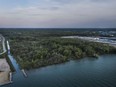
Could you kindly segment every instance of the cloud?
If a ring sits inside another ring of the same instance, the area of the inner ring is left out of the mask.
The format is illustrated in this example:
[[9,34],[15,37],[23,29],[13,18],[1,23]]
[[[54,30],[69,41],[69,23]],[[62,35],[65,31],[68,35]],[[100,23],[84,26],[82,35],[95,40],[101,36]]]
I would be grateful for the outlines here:
[[[110,27],[115,27],[116,17],[116,10],[115,12],[116,6],[116,1],[114,0],[76,0],[32,0],[25,0],[25,4],[23,3],[22,5],[23,0],[21,0],[19,4],[17,3],[18,5],[11,6],[11,8],[9,8],[0,9],[0,20],[1,18],[0,23],[1,26],[14,27],[52,27],[98,27],[103,25],[105,28],[105,26],[108,27],[108,22]],[[19,2],[20,1],[14,0],[10,0],[13,2]],[[2,3],[1,0],[0,1],[0,3]],[[5,2],[3,3],[7,3],[7,4],[9,3]],[[3,7],[1,6],[0,6],[1,8]],[[4,0],[6,1],[8,0]],[[27,2],[29,3],[26,3]]]

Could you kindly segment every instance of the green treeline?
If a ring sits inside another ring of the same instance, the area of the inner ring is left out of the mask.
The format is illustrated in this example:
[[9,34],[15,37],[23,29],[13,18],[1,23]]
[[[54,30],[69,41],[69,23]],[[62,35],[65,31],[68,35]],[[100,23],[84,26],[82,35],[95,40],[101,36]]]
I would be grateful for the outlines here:
[[[7,39],[9,40],[11,48],[11,52],[16,59],[19,64],[20,64],[21,68],[29,69],[44,66],[61,63],[74,59],[79,59],[85,57],[96,57],[96,55],[107,54],[112,53],[116,53],[116,49],[115,48],[108,45],[109,44],[104,44],[92,42],[82,40],[78,39],[71,39],[61,38],[62,34],[63,34],[67,35],[67,31],[58,32],[56,31],[51,31],[45,30],[41,31],[37,30],[31,31],[33,30],[20,30],[22,31],[16,30],[18,31],[14,30],[13,32],[13,30],[10,32],[2,32]],[[73,32],[70,31],[70,34],[68,30],[68,35],[72,34]],[[78,31],[77,33],[79,33]],[[60,34],[61,32],[61,36]]]

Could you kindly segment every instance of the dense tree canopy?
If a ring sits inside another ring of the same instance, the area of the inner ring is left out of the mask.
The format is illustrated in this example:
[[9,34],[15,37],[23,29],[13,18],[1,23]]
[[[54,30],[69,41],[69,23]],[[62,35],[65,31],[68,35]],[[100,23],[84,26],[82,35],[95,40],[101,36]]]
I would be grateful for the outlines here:
[[[82,58],[87,56],[92,57],[96,55],[96,54],[98,55],[107,53],[111,53],[116,52],[116,49],[112,47],[107,44],[103,44],[99,43],[91,42],[78,39],[75,39],[61,38],[62,35],[74,35],[80,33],[78,32],[68,32],[67,34],[67,31],[58,31],[60,32],[53,30],[55,31],[41,30],[20,30],[22,31],[17,30],[13,30],[9,32],[4,31],[2,32],[5,37],[9,40],[11,48],[11,52],[18,62],[20,64],[21,68],[23,68],[27,69],[39,67],[54,64],[61,63],[67,61],[68,61],[71,59],[77,59]],[[83,35],[85,34],[84,32]],[[82,32],[81,33],[82,35]]]

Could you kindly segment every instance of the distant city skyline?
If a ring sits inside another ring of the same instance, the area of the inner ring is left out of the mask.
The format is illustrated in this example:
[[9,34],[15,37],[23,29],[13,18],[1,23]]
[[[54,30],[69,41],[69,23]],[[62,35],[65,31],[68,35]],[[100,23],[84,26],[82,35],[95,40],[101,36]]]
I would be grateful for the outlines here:
[[116,0],[0,0],[0,28],[116,28]]

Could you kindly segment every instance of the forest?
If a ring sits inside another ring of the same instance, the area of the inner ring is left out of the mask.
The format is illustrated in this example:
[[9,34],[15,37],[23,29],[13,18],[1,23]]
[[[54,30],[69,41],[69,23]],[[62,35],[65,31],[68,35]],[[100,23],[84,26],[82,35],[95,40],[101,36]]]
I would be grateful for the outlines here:
[[113,47],[108,45],[109,44],[105,44],[94,42],[85,41],[80,39],[75,39],[61,38],[61,36],[77,35],[80,36],[97,36],[100,34],[96,31],[87,31],[71,30],[49,30],[45,29],[41,30],[27,29],[8,29],[7,31],[5,30],[1,30],[0,33],[2,33],[5,37],[10,42],[11,50],[12,55],[13,55],[19,64],[21,68],[28,69],[36,68],[49,65],[63,63],[67,61],[84,58],[85,57],[98,57],[98,55],[114,53],[116,53],[116,48]]

